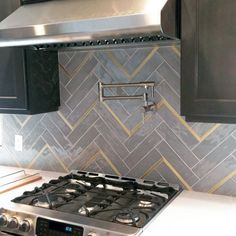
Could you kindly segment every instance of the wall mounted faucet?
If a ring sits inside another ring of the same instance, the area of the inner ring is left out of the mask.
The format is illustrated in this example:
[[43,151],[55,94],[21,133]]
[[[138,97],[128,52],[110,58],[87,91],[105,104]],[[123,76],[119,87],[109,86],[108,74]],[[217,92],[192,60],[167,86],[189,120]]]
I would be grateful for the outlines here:
[[[130,100],[139,99],[144,101],[144,107],[143,105],[144,111],[145,112],[152,111],[155,105],[152,101],[152,103],[149,102],[149,87],[151,90],[151,97],[154,98],[154,94],[155,82],[147,82],[133,83],[129,83],[109,84],[105,84],[101,82],[98,83],[99,97],[99,101],[102,102],[106,101],[107,100]],[[145,89],[144,93],[142,94],[135,95],[115,96],[106,96],[104,90],[107,88],[123,88],[126,87],[141,87]]]

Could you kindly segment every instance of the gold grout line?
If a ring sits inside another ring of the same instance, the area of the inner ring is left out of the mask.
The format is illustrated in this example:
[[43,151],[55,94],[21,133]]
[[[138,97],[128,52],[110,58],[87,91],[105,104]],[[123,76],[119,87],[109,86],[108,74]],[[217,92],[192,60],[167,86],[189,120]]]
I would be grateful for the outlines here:
[[76,122],[74,126],[72,126],[68,120],[64,117],[60,111],[57,112],[58,114],[69,127],[71,130],[72,131],[79,125],[80,125],[89,114],[96,105],[97,101],[95,101],[88,109],[78,121]]
[[147,63],[154,55],[157,51],[158,49],[158,47],[155,47],[151,52],[143,61],[135,70],[132,74],[131,76],[131,80],[138,74]]
[[172,46],[173,51],[174,51],[180,58],[181,54],[177,47],[176,46]]
[[205,132],[207,133],[203,134],[200,138],[202,142],[206,137],[207,137],[213,132],[220,127],[220,124],[217,124],[215,125],[207,131]]
[[87,169],[96,159],[100,154],[100,153],[99,149],[93,156],[89,158],[88,162],[83,166],[82,165],[82,169]]
[[84,120],[94,108],[96,106],[97,102],[96,100],[87,110],[82,116],[75,124],[73,127],[73,129],[74,129],[84,121]]
[[91,57],[93,53],[91,52],[89,52],[85,57],[81,63],[80,63],[78,67],[76,67],[75,71],[74,69],[72,76],[71,74],[71,79],[75,79],[74,78],[82,68],[88,61],[90,57]]
[[139,178],[143,179],[144,178],[157,168],[164,162],[162,158],[155,163],[148,169],[144,172],[144,174]]
[[213,193],[223,185],[229,180],[236,175],[236,170],[233,171],[233,172],[228,175],[216,184],[211,188],[208,190],[208,193]]
[[175,110],[163,97],[162,100],[162,101],[157,104],[157,109],[160,109],[164,104],[170,111],[181,123],[199,142],[201,142],[206,138],[213,132],[218,128],[220,127],[220,124],[217,124],[211,128],[204,134],[201,136],[198,135],[187,123]]
[[134,116],[135,116],[136,113],[140,112],[140,107],[139,107],[131,113],[128,112],[130,111],[127,111],[126,107],[125,109],[125,105],[124,107],[122,103],[121,106],[123,106],[123,107],[129,114],[130,115],[126,115],[128,116],[124,119],[124,125],[127,121],[128,123],[128,120],[132,118]]
[[86,169],[87,168],[97,159],[99,155],[103,155],[102,156],[105,160],[110,166],[114,172],[118,175],[122,175],[121,174],[115,166],[111,161],[101,149],[100,149],[91,157],[90,157],[88,162],[83,166],[82,165],[82,169]]
[[44,146],[40,151],[33,159],[30,163],[27,168],[29,168],[30,169],[36,161],[40,155],[44,152],[47,147],[46,143]]
[[62,161],[51,148],[47,143],[46,145],[49,150],[50,150],[53,155],[53,156],[63,168],[66,172],[69,172],[69,170]]
[[175,169],[163,156],[163,161],[165,164],[176,176],[186,188],[188,190],[192,190],[191,186],[186,182],[183,178]]
[[119,68],[120,68],[120,71],[121,69],[126,76],[127,76],[128,80],[130,80],[130,75],[126,69],[120,64],[110,50],[109,52],[108,50],[107,54],[110,59],[113,63],[114,64]]
[[[99,64],[103,69],[106,73],[107,75],[108,73],[109,77],[111,77],[112,80],[116,81],[116,79],[108,69],[108,67],[107,69],[95,54],[94,56],[98,62]],[[101,80],[100,76],[98,76],[98,74],[94,71],[94,73],[101,82],[102,78]]]
[[31,118],[33,116],[29,115],[31,116],[28,116],[26,120],[24,121],[22,126],[24,127],[28,122]]
[[45,144],[44,146],[37,155],[36,155],[28,166],[27,168],[32,168],[33,164],[37,161],[38,157],[46,150],[47,147],[53,155],[53,156],[60,164],[67,173],[69,171],[62,161],[58,158],[48,144]]
[[[89,146],[93,144],[94,147],[94,143],[93,142],[91,143],[87,146],[86,145],[85,149],[82,150],[80,154],[79,152],[79,156],[83,156],[84,154],[85,152],[86,154],[87,150],[91,147]],[[73,161],[72,159],[72,163],[69,163],[71,164],[67,167],[70,168],[77,160],[77,159],[76,157]],[[97,146],[96,148],[98,149]]]
[[60,111],[57,112],[58,114],[61,118],[68,126],[73,132],[74,127],[69,123],[69,122],[63,115]]
[[42,136],[46,131],[45,129],[44,129],[35,140],[29,148],[28,146],[28,150],[31,150],[35,148],[33,148],[37,143],[38,142],[40,141],[40,139],[44,141],[46,143]]
[[67,77],[71,80],[71,75],[70,75],[68,71],[67,73],[67,71],[63,65],[59,64],[59,68],[60,66],[61,68],[65,73]]
[[69,73],[63,65],[59,63],[59,66],[63,69],[66,74],[69,79],[70,77],[70,81],[75,77],[78,72],[86,63],[92,54],[92,52],[91,52],[87,54],[83,60],[75,69],[72,73],[72,74]]
[[164,104],[164,102],[162,98],[161,101],[159,101],[156,105],[156,109],[159,110]]
[[[220,127],[220,124],[217,124],[211,128],[204,134],[201,136],[198,135],[187,123],[174,109],[165,99],[163,99],[156,105],[157,109],[160,109],[164,104],[170,111],[181,123],[197,140],[199,142],[201,142],[206,138],[218,128]],[[138,124],[131,130],[128,129],[116,115],[109,106],[105,103],[104,104],[105,106],[112,115],[122,128],[128,135],[130,137],[136,133],[142,126],[143,122],[141,122]],[[146,120],[150,119],[151,115],[150,117],[144,119]]]
[[112,115],[119,124],[129,137],[131,136],[130,130],[126,127],[116,115],[108,105],[104,102],[103,104]]
[[152,115],[147,115],[149,116],[145,116],[144,121],[143,123],[142,121],[137,124],[132,130],[131,128],[130,135],[133,136],[137,131],[138,133],[138,129],[139,131],[144,124],[144,122],[146,122],[151,119]]
[[21,126],[21,128],[25,126],[25,125],[29,120],[32,116],[30,114],[25,121],[23,123],[18,119],[16,115],[13,115],[15,119]]
[[107,52],[108,57],[109,57],[114,64],[121,69],[128,78],[128,80],[132,80],[142,69],[146,64],[153,56],[156,53],[158,49],[158,47],[155,47],[149,54],[142,62],[133,72],[134,73],[130,74],[129,73],[125,67],[121,64],[119,62],[112,53],[111,51]]
[[[121,127],[129,137],[133,136],[137,131],[138,133],[138,130],[140,130],[144,123],[143,122],[143,121],[139,122],[132,130],[129,130],[117,116],[112,110],[106,103],[103,103],[103,104],[112,115],[114,119],[118,122]],[[144,117],[144,121],[150,120],[149,119],[151,118],[151,115]]]
[[116,174],[120,176],[121,174],[114,164],[112,162],[105,154],[100,148],[100,153],[101,153],[103,157],[111,167]]
[[200,142],[201,142],[201,139],[200,138],[184,120],[174,109],[167,101],[163,99],[163,105],[165,105],[171,112],[180,122],[185,128],[187,128],[188,131]]

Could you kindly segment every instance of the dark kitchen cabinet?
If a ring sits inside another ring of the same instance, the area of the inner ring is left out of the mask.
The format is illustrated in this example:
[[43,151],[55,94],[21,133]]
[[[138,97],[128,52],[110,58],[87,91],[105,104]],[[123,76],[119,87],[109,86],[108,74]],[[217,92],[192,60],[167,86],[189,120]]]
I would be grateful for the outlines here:
[[[34,114],[48,112],[57,110],[60,104],[59,87],[58,58],[58,53],[56,52],[37,51],[28,49],[18,48],[0,48],[0,113],[23,114]],[[4,1],[0,0],[0,22],[20,6],[21,1],[17,0],[6,0]]]
[[35,51],[35,50],[16,48],[1,48],[0,51],[0,113],[23,114],[34,114],[48,112],[58,110],[58,106],[60,105],[59,86],[58,59],[57,52]]
[[181,0],[182,9],[181,42],[181,112],[185,117],[187,121],[213,122],[236,123],[236,0]]

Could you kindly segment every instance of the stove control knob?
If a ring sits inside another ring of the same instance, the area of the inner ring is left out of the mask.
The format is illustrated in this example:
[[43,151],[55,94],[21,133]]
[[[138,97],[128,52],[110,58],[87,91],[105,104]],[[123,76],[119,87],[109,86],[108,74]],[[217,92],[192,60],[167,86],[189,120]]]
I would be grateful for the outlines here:
[[19,230],[26,233],[27,232],[29,232],[31,228],[31,222],[30,224],[29,220],[24,220],[20,222],[19,226]]
[[7,216],[3,214],[1,215],[0,216],[0,227],[4,227],[7,226],[8,222]]
[[98,236],[98,234],[94,232],[90,232],[89,231],[88,236]]
[[13,217],[9,219],[8,222],[8,228],[13,229],[19,228],[18,227],[19,223],[17,218],[15,217]]

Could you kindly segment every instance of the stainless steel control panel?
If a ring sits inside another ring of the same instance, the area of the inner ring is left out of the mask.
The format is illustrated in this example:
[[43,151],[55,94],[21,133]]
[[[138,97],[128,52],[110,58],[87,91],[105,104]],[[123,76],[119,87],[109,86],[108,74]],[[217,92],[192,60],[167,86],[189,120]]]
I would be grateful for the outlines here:
[[97,227],[93,227],[89,225],[81,225],[76,222],[72,222],[70,218],[66,218],[69,220],[65,220],[57,219],[52,213],[51,217],[45,217],[41,216],[36,213],[30,214],[22,212],[18,212],[13,210],[9,210],[2,208],[0,210],[0,236],[5,235],[9,235],[16,234],[22,236],[84,236],[137,236],[140,234],[134,233],[130,233],[126,234],[121,232],[119,233],[117,232],[118,228],[111,228],[108,230],[103,228],[104,226],[97,221]]
[[4,210],[6,209],[1,209],[0,212],[0,231],[19,234],[23,236],[27,236],[34,235],[35,230],[34,226],[37,218],[32,215],[27,214],[23,213],[19,213],[14,211]]

